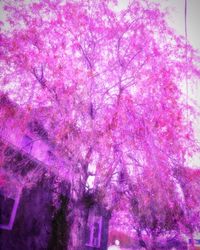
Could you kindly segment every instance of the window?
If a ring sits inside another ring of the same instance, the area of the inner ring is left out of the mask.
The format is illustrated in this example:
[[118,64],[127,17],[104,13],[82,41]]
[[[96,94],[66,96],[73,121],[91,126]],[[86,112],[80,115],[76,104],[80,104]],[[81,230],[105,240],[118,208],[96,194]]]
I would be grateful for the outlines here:
[[51,152],[53,151],[48,150],[47,153],[47,157],[49,164],[53,164],[56,160],[56,156]]
[[33,146],[33,142],[32,138],[27,135],[24,135],[22,139],[22,141],[21,145],[22,149],[29,153],[31,153]]
[[47,141],[48,139],[48,134],[44,127],[39,121],[35,120],[33,121],[31,121],[28,126],[29,126],[30,132],[37,134],[42,140]]
[[94,213],[90,213],[89,216],[87,225],[86,234],[86,246],[94,247],[99,248],[100,248],[101,243],[102,225],[102,216],[97,216],[92,214]]
[[11,230],[12,230],[14,223],[20,198],[21,193],[22,192],[18,190],[18,191],[14,198],[8,197],[0,190],[0,229]]

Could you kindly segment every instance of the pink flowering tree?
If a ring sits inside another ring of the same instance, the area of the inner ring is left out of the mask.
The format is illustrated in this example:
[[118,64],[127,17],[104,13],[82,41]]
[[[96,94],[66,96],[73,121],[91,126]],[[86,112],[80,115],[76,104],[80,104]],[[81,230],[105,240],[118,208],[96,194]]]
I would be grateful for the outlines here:
[[[2,0],[4,8],[7,15],[7,22],[1,22],[0,51],[1,62],[0,67],[1,90],[17,103],[29,112],[38,110],[37,119],[41,120],[49,134],[49,138],[56,144],[56,152],[68,162],[66,166],[58,166],[60,171],[67,173],[71,186],[71,200],[73,204],[73,212],[69,250],[81,249],[84,241],[84,232],[86,220],[86,215],[82,204],[85,196],[89,190],[99,202],[103,202],[108,209],[112,209],[128,185],[128,178],[133,179],[137,172],[150,171],[155,172],[158,178],[166,172],[166,178],[170,178],[177,169],[186,166],[186,154],[192,155],[197,149],[190,118],[193,111],[188,105],[181,90],[186,76],[189,83],[195,78],[199,78],[200,74],[196,64],[199,58],[197,53],[190,45],[186,45],[184,38],[176,35],[167,25],[165,21],[165,14],[160,11],[158,6],[147,0],[141,1],[135,0],[123,11],[116,13],[113,9],[117,1],[73,1],[49,0],[28,2],[24,0],[17,1],[11,0]],[[189,118],[185,120],[188,111]]]
[[[186,218],[185,203],[183,195],[181,191],[178,187],[177,182],[171,175],[164,170],[162,172],[158,172],[154,169],[150,169],[146,168],[142,174],[138,175],[135,181],[132,181],[132,185],[130,185],[127,193],[127,197],[130,203],[130,207],[129,211],[132,216],[130,224],[135,229],[139,245],[144,247],[147,249],[158,249],[158,247],[167,244],[167,240],[175,239],[176,240],[180,240],[182,236],[180,228],[186,226],[184,219]],[[192,194],[197,196],[197,192]],[[199,203],[195,204],[199,206]]]
[[170,172],[167,168],[162,169],[152,168],[145,166],[139,171],[135,171],[134,177],[126,176],[124,192],[117,204],[111,218],[110,224],[111,230],[116,229],[120,231],[123,231],[133,238],[135,247],[143,247],[150,250],[157,249],[161,249],[158,247],[167,247],[167,244],[173,244],[180,248],[183,240],[184,240],[183,235],[187,235],[191,240],[193,248],[194,246],[193,233],[198,232],[200,228],[199,219],[199,209],[200,205],[199,196],[199,186],[198,184],[200,176],[199,170],[192,169],[183,167],[179,169],[178,179],[177,177],[177,173]]

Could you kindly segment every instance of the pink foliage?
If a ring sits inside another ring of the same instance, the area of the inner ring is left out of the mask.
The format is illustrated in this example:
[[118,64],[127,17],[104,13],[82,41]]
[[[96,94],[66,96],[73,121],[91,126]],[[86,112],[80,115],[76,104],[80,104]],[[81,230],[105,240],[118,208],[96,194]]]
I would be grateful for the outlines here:
[[[3,0],[11,27],[9,31],[2,31],[0,53],[1,62],[0,66],[2,91],[7,92],[10,98],[29,111],[43,107],[48,108],[38,113],[38,117],[43,115],[43,122],[51,138],[57,145],[56,150],[68,161],[68,165],[60,170],[66,172],[72,167],[72,177],[77,196],[81,196],[85,191],[85,187],[89,176],[95,176],[94,189],[104,190],[104,196],[108,195],[105,186],[109,189],[117,183],[115,176],[123,170],[129,176],[133,183],[136,173],[143,173],[145,178],[138,188],[139,193],[146,189],[156,189],[156,180],[161,177],[169,193],[168,200],[175,199],[170,190],[174,188],[169,181],[176,169],[186,167],[186,153],[192,154],[199,150],[195,141],[191,120],[186,120],[186,110],[191,114],[195,113],[193,108],[188,105],[181,90],[185,80],[186,74],[190,85],[193,79],[199,79],[200,71],[197,65],[200,56],[191,46],[187,45],[187,61],[185,57],[186,46],[184,38],[176,35],[167,25],[165,21],[165,14],[160,11],[158,6],[147,1],[134,0],[127,9],[117,14],[112,10],[111,5],[116,1],[54,1],[48,0],[32,3],[23,0],[19,1]],[[142,196],[142,202],[147,202],[147,196]],[[151,174],[153,174],[153,186],[149,187],[151,183]]]

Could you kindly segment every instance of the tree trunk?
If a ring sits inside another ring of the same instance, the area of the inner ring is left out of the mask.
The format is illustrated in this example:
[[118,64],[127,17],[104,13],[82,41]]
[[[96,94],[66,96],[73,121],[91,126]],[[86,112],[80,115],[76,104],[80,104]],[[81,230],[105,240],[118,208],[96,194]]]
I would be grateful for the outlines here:
[[148,242],[148,244],[146,248],[148,250],[156,250],[157,247],[156,244],[157,246],[156,241],[156,237],[152,236],[152,237]]
[[137,233],[139,246],[144,248],[147,249],[147,245],[145,241],[143,240],[141,231],[139,230],[137,230]]
[[195,246],[194,241],[193,233],[192,231],[190,235],[191,241],[191,243],[190,250],[195,250]]
[[85,233],[87,222],[87,208],[82,205],[77,205],[79,206],[74,205],[73,208],[73,210],[71,216],[71,223],[70,230],[69,241],[68,245],[67,250],[84,250],[85,248]]

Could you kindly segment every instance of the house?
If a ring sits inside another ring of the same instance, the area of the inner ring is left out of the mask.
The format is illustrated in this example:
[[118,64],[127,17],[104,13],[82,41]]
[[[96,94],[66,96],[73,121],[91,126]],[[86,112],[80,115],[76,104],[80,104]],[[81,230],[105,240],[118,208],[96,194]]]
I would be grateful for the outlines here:
[[[60,160],[54,153],[54,146],[48,137],[48,133],[42,125],[32,114],[28,114],[21,108],[9,100],[10,99],[1,93],[0,98],[0,191],[0,243],[1,249],[25,250],[30,249],[53,249],[51,245],[52,240],[57,245],[59,249],[64,249],[68,240],[55,233],[55,225],[52,218],[61,210],[67,211],[68,200],[70,185],[56,170],[56,166],[60,164]],[[60,227],[59,233],[65,232],[67,223],[65,214],[62,214],[62,226],[56,225]],[[60,200],[61,196],[65,198]]]
[[31,111],[28,112],[14,103],[4,94],[0,94],[0,115],[1,119],[0,124],[0,136],[3,140],[8,142],[31,155],[38,160],[49,166],[52,162],[53,156],[49,157],[53,153],[54,146],[48,137],[48,133],[45,129],[43,125],[41,120],[37,119],[38,115],[36,110]]
[[[68,241],[67,234],[68,223],[67,218],[70,187],[70,181],[67,176],[62,174],[59,170],[63,163],[65,168],[67,165],[63,158],[58,155],[56,151],[55,141],[49,136],[38,114],[39,110],[33,110],[29,113],[25,110],[14,103],[5,95],[1,93],[0,98],[0,115],[1,119],[0,126],[0,245],[4,249],[22,250],[25,249],[50,249],[65,249]],[[98,204],[88,208],[88,221],[86,229],[86,236],[85,249],[90,250],[96,249],[107,250],[107,243],[109,216],[109,212]]]

